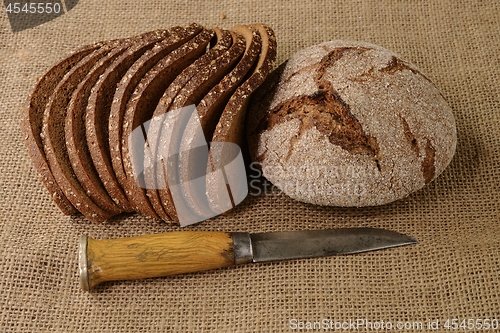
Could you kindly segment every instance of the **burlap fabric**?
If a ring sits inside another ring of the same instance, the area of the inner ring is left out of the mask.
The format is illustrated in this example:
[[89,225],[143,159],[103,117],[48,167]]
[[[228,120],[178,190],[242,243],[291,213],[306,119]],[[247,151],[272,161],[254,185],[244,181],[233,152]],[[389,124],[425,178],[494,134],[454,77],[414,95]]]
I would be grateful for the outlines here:
[[[500,3],[496,1],[364,1],[360,2],[292,1],[154,1],[81,1],[68,13],[35,28],[13,34],[3,6],[0,15],[0,157],[1,200],[0,205],[0,332],[275,332],[304,331],[316,321],[333,320],[326,331],[343,330],[338,325],[364,319],[365,326],[342,326],[353,331],[375,330],[380,322],[403,323],[409,331],[427,331],[429,323],[445,332],[446,319],[500,319],[500,236],[498,191],[500,187],[500,56]],[[91,293],[80,291],[77,273],[78,238],[83,233],[99,239],[173,231],[181,228],[135,215],[121,216],[106,224],[94,225],[80,216],[66,217],[55,206],[34,170],[24,145],[19,123],[20,109],[39,76],[71,50],[94,41],[129,36],[153,29],[187,24],[194,21],[207,26],[217,25],[227,28],[239,23],[263,22],[273,27],[278,37],[279,63],[301,48],[332,39],[352,39],[378,44],[396,52],[414,63],[435,82],[452,107],[458,126],[458,149],[452,163],[439,178],[408,198],[385,206],[359,209],[320,207],[296,202],[277,192],[257,195],[257,189],[231,214],[203,222],[187,229],[255,232],[368,226],[392,229],[414,236],[420,241],[417,245],[356,255],[249,265],[167,278],[102,284]]]

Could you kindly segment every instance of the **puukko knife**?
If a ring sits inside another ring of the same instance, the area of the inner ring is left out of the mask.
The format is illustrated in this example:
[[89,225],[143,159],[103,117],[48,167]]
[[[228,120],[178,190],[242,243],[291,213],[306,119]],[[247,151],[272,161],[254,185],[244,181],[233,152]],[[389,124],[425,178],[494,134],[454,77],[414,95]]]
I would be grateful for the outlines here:
[[242,264],[292,259],[351,254],[413,244],[417,241],[406,235],[389,230],[373,228],[342,228],[338,229],[281,232],[259,233],[252,234],[239,232],[231,233],[222,232],[182,231],[125,238],[98,240],[83,235],[80,239],[79,262],[80,286],[87,291],[99,284],[106,281],[139,279],[166,276],[213,269]]

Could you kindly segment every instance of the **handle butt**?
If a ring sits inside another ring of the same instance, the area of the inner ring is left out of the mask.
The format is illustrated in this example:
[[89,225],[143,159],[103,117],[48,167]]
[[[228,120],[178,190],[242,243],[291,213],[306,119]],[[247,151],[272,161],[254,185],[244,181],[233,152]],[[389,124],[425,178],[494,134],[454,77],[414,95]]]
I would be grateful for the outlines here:
[[87,258],[87,241],[88,237],[86,235],[82,235],[80,238],[79,243],[79,261],[78,259],[79,267],[79,275],[80,287],[85,291],[89,291],[90,289],[88,273],[87,264],[88,263]]

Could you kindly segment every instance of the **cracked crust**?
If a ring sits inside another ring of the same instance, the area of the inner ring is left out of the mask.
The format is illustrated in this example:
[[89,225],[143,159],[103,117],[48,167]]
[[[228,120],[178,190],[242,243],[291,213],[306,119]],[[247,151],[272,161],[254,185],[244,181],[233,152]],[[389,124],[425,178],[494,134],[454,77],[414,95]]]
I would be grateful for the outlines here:
[[[277,125],[295,119],[299,119],[301,123],[300,134],[291,140],[295,140],[301,136],[302,132],[314,128],[326,136],[332,144],[339,146],[353,154],[367,154],[372,157],[379,170],[380,168],[378,161],[379,155],[379,149],[377,141],[375,137],[367,135],[359,122],[350,111],[350,107],[341,98],[337,92],[330,89],[325,89],[323,84],[322,89],[311,95],[301,96],[295,99],[288,100],[275,107],[270,113],[259,125],[259,131],[266,130],[270,130]],[[292,150],[289,150],[286,160],[290,157]]]
[[253,159],[260,163],[264,175],[285,193],[298,200],[323,205],[346,206],[365,206],[385,204],[404,197],[422,187],[437,177],[451,161],[456,147],[456,127],[452,112],[442,95],[427,77],[414,66],[393,53],[378,46],[359,42],[331,41],[305,49],[293,56],[274,73],[255,95],[247,122],[247,130],[250,152]]

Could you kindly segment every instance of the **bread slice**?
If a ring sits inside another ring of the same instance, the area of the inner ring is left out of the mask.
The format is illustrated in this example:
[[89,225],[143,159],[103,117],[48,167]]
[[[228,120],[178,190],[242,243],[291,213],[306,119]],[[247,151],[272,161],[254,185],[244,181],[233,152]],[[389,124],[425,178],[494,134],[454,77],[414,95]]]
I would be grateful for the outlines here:
[[[127,104],[123,122],[122,147],[122,159],[126,177],[122,178],[117,174],[118,179],[123,186],[126,194],[134,209],[144,215],[154,218],[159,218],[145,194],[142,170],[144,166],[144,147],[146,130],[141,132],[140,127],[151,119],[156,106],[166,88],[182,71],[204,53],[206,48],[213,36],[213,31],[205,29],[195,37],[175,50],[155,65],[140,81]],[[132,132],[138,127],[138,135],[131,137]]]
[[152,48],[157,42],[167,38],[170,34],[170,30],[155,30],[142,36],[141,41],[134,44],[121,55],[112,62],[107,69],[101,76],[92,89],[87,107],[85,123],[86,129],[87,143],[93,163],[108,193],[115,203],[120,206],[122,210],[129,212],[133,210],[132,209],[124,192],[117,180],[112,167],[111,157],[109,151],[109,142],[108,127],[111,103],[118,84],[126,72],[138,58],[148,50]]
[[67,113],[64,126],[67,150],[69,159],[74,172],[78,180],[90,198],[111,213],[117,214],[123,211],[111,198],[107,192],[92,162],[86,139],[85,126],[85,116],[87,104],[91,89],[95,84],[102,73],[106,70],[109,65],[135,42],[140,41],[142,36],[126,39],[125,41],[110,52],[97,63],[80,83],[74,92],[68,106]]
[[67,107],[73,93],[78,84],[95,64],[110,51],[110,47],[106,46],[92,52],[75,65],[63,78],[58,84],[48,102],[44,113],[42,129],[42,138],[44,150],[54,177],[61,189],[72,204],[75,207],[85,216],[89,219],[96,222],[104,221],[115,214],[115,212],[107,210],[102,203],[96,203],[89,197],[75,175],[68,156],[65,139],[64,124],[67,113]]
[[208,154],[200,154],[198,146],[202,143],[211,142],[212,137],[216,126],[227,102],[259,57],[262,45],[262,41],[257,29],[250,26],[238,25],[230,29],[245,37],[246,49],[244,54],[232,71],[228,74],[214,87],[210,91],[197,106],[197,117],[191,118],[185,129],[180,145],[179,166],[178,170],[183,196],[190,209],[202,216],[211,217],[221,212],[214,212],[209,208],[206,192],[206,183],[193,181],[205,175],[208,158]]
[[78,212],[68,200],[60,188],[53,176],[47,161],[42,140],[40,136],[42,128],[43,114],[49,98],[57,85],[71,68],[82,59],[93,51],[102,46],[102,43],[87,45],[74,52],[56,64],[45,73],[39,80],[35,86],[32,93],[27,99],[21,113],[21,126],[26,145],[30,156],[35,168],[53,200],[60,209],[66,215],[72,215]]
[[[262,40],[262,50],[260,54],[259,59],[252,73],[246,80],[235,92],[231,97],[226,106],[217,125],[212,139],[212,143],[222,143],[212,145],[209,154],[209,163],[207,169],[207,193],[210,206],[213,211],[228,211],[225,206],[227,193],[231,196],[234,205],[241,201],[246,195],[245,190],[239,186],[243,180],[234,178],[239,176],[238,173],[228,172],[224,172],[225,167],[234,159],[237,152],[234,148],[236,145],[242,147],[244,136],[243,130],[244,126],[245,115],[249,98],[254,91],[261,85],[274,66],[277,46],[275,35],[271,28],[260,24],[251,25],[256,28],[261,36]],[[232,184],[231,188],[226,184]],[[223,172],[214,172],[220,170]]]
[[[177,95],[167,111],[168,112],[177,112],[177,117],[170,119],[172,129],[168,146],[163,147],[162,156],[168,156],[167,163],[164,163],[164,172],[168,186],[164,189],[158,189],[162,203],[167,205],[170,210],[175,209],[182,224],[189,224],[205,219],[189,209],[184,202],[182,193],[171,193],[172,186],[179,184],[177,169],[180,167],[177,160],[180,144],[184,130],[191,114],[186,108],[181,112],[176,111],[191,106],[197,105],[201,100],[227,73],[231,71],[245,50],[245,41],[243,37],[231,31],[233,38],[233,44],[227,51],[223,53],[208,66],[201,67],[184,87],[181,92]],[[181,188],[175,186],[176,190]]]
[[[186,28],[175,27],[171,29],[171,33],[169,37],[159,42],[151,49],[146,52],[131,66],[118,84],[113,99],[110,111],[109,123],[108,127],[109,131],[109,143],[111,159],[113,168],[118,180],[126,178],[125,172],[123,166],[121,152],[121,141],[123,124],[123,120],[127,103],[134,90],[139,82],[150,69],[171,52],[201,32],[204,28],[197,24],[192,24]],[[170,219],[160,206],[154,208],[159,217],[166,220]]]
[[[159,141],[160,129],[163,123],[165,113],[179,92],[183,89],[186,84],[200,69],[205,67],[215,60],[232,45],[233,38],[228,30],[223,30],[218,28],[214,28],[215,36],[213,43],[215,43],[208,52],[191,64],[181,72],[167,88],[154,112],[153,117],[149,125],[147,137],[146,148],[147,154],[145,154],[144,168],[149,171],[144,174],[144,179],[146,187],[146,192],[149,199],[155,210],[164,210],[159,197],[158,188],[166,188],[166,183],[163,176],[163,169],[157,169],[157,163],[160,159],[152,158],[157,156],[158,142]],[[169,209],[169,215],[172,220],[177,220],[176,209]]]

